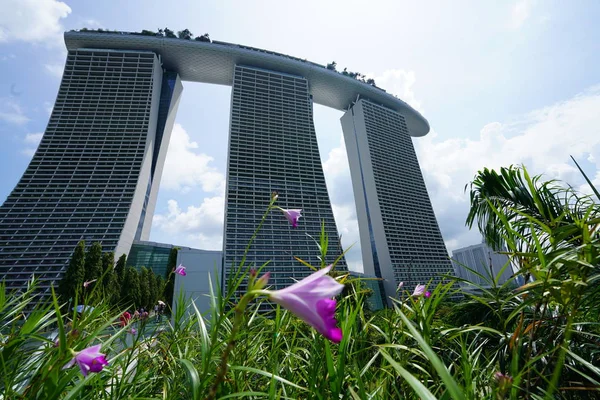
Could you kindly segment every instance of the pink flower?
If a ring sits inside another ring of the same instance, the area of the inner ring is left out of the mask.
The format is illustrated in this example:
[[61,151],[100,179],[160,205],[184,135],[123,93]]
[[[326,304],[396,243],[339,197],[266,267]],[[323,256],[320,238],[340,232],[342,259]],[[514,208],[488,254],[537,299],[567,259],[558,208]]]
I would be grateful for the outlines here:
[[131,335],[136,335],[137,334],[137,330],[134,328],[130,328],[132,329],[128,330],[128,333],[133,334]]
[[86,281],[83,283],[83,287],[86,288],[92,283],[98,280],[96,279],[90,281]]
[[426,289],[425,285],[420,285],[420,284],[416,286],[412,295],[413,296],[421,296],[425,294],[425,289]]
[[344,286],[331,277],[327,275],[332,267],[331,265],[316,272],[296,283],[286,288],[269,293],[269,299],[287,309],[313,327],[322,335],[333,342],[338,343],[342,340],[342,330],[336,326],[337,322],[335,318],[336,300],[331,298],[337,295],[343,290]]
[[174,272],[182,276],[186,276],[187,274],[185,270],[187,268],[181,264],[179,266],[175,268]]
[[397,288],[397,292],[402,290],[403,286],[404,286],[404,282],[400,282]]
[[425,298],[429,298],[431,296],[431,292],[427,291],[428,292],[425,292],[424,296]]
[[298,221],[298,219],[302,216],[301,213],[302,209],[290,209],[288,210],[284,209],[280,209],[283,211],[284,215],[290,223],[291,223],[292,227],[297,227]]
[[64,369],[72,367],[76,363],[77,363],[83,375],[87,376],[89,372],[94,372],[96,373],[101,371],[105,365],[108,365],[108,361],[106,360],[105,355],[99,352],[101,345],[97,345],[85,349],[79,352],[74,352],[74,358],[70,362],[66,364],[63,368]]

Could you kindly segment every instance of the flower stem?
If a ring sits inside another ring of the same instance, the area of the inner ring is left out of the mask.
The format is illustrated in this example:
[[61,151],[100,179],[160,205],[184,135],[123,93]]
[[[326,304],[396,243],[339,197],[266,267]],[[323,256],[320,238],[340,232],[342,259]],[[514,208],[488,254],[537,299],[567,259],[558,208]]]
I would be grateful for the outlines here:
[[242,323],[245,310],[249,302],[255,298],[255,292],[250,292],[245,294],[235,308],[235,314],[231,332],[229,339],[228,339],[226,348],[221,357],[221,363],[214,383],[210,390],[206,400],[212,400],[216,398],[217,392],[220,385],[224,379],[228,369],[228,358],[235,345],[236,338]]

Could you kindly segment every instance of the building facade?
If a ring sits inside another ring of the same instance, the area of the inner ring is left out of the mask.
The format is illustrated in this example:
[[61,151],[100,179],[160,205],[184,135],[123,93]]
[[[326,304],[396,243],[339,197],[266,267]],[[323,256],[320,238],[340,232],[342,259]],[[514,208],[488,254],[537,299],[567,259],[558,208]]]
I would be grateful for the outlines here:
[[69,51],[58,95],[46,131],[34,156],[18,184],[0,208],[0,278],[5,280],[9,288],[22,288],[33,275],[39,279],[40,288],[46,291],[60,278],[78,241],[85,240],[88,245],[97,241],[102,243],[103,248],[120,254],[128,253],[134,239],[147,240],[174,116],[182,86],[177,74],[164,73],[157,54],[148,51],[78,49]]
[[381,278],[382,292],[389,304],[389,297],[394,297],[399,283],[404,282],[406,288],[410,290],[418,284],[424,284],[433,279],[433,284],[441,282],[441,275],[451,273],[452,267],[429,198],[404,116],[393,110],[365,99],[358,99],[341,118],[350,169],[358,218],[364,273]]
[[[260,266],[269,261],[263,272],[271,272],[270,284],[276,289],[283,288],[310,274],[312,270],[300,263],[295,256],[313,265],[320,265],[318,247],[312,237],[318,238],[323,223],[331,244],[327,263],[333,262],[342,252],[338,244],[338,235],[323,173],[313,121],[313,107],[309,89],[309,82],[303,77],[259,68],[237,65],[235,69],[232,98],[227,179],[226,208],[224,231],[224,255],[225,265],[222,282],[229,282],[228,277],[235,273],[246,248],[266,210],[274,191],[279,195],[276,205],[286,209],[303,209],[302,216],[297,228],[292,227],[284,217],[282,211],[275,209],[267,216],[246,257],[246,265]],[[347,270],[343,257],[338,264],[338,269]],[[243,284],[239,290],[245,290]]]
[[132,245],[127,258],[127,265],[138,268],[145,267],[153,271],[156,275],[161,276],[166,278],[168,275],[167,270],[171,251],[175,246],[171,244],[135,240]]
[[[0,209],[0,276],[11,288],[23,288],[33,274],[40,279],[44,290],[61,278],[77,241],[101,242],[105,250],[115,251],[117,256],[129,252],[134,242],[148,240],[160,179],[184,80],[232,86],[231,116],[225,204],[223,283],[241,259],[247,245],[268,204],[273,190],[279,193],[278,207],[304,209],[298,229],[291,227],[277,209],[270,213],[247,256],[247,264],[259,266],[268,261],[274,287],[286,286],[310,273],[295,257],[319,266],[318,247],[309,235],[317,239],[323,223],[329,238],[329,262],[342,253],[318,151],[313,120],[313,102],[347,112],[342,119],[357,206],[366,273],[382,279],[387,296],[398,282],[421,283],[450,269],[410,138],[427,134],[430,128],[425,118],[403,101],[374,86],[329,69],[324,66],[284,54],[223,42],[211,43],[122,32],[65,32],[68,56],[56,103],[41,143],[22,178]],[[346,269],[343,257],[338,268]]]
[[[482,243],[454,250],[452,253],[453,265],[456,276],[476,285],[486,287],[492,287],[491,281],[496,279],[496,285],[500,286],[513,278],[513,270],[508,256],[494,251],[484,243]],[[459,283],[463,289],[473,288],[473,286],[463,282]]]

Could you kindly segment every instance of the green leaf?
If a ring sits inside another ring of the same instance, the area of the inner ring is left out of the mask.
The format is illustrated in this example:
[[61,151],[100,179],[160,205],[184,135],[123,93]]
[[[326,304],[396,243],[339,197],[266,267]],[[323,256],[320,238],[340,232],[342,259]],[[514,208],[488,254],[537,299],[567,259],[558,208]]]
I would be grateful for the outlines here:
[[426,342],[408,318],[398,309],[399,315],[415,340],[416,340],[426,355],[430,362],[436,370],[438,374],[445,384],[450,394],[454,400],[464,400],[465,398],[463,393],[456,382],[440,359]]
[[192,398],[195,400],[199,399],[200,389],[200,381],[198,373],[196,369],[192,363],[188,360],[184,359],[177,360],[181,363],[186,373],[186,375],[190,384],[190,389],[192,393]]
[[392,366],[407,382],[413,389],[418,396],[423,400],[437,400],[436,398],[422,383],[399,364],[386,352],[381,349],[379,351],[382,355]]

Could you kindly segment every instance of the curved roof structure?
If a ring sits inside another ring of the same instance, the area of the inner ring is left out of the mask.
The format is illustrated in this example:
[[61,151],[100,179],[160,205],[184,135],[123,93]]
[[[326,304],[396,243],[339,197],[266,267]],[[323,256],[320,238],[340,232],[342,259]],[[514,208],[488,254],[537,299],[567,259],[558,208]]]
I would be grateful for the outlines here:
[[235,44],[219,42],[204,42],[172,38],[148,36],[123,32],[108,33],[92,32],[66,32],[64,36],[67,49],[72,50],[83,48],[91,49],[148,50],[160,55],[163,64],[166,69],[176,71],[182,80],[227,85],[232,86],[235,64],[246,65],[302,76],[308,80],[314,102],[340,110],[345,110],[360,96],[399,112],[404,116],[411,136],[425,136],[429,131],[429,125],[426,119],[408,104],[380,89],[317,64],[282,54]]

